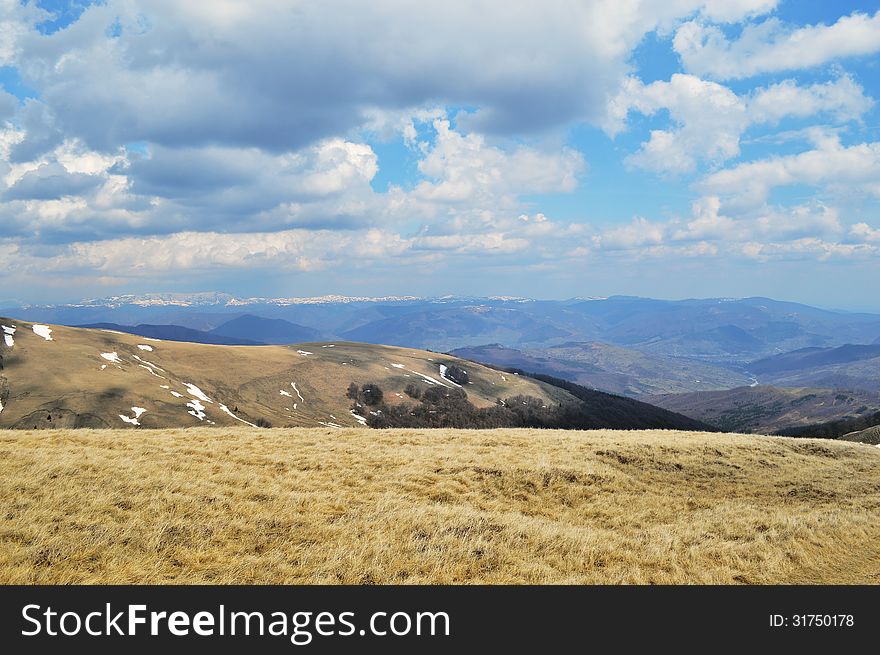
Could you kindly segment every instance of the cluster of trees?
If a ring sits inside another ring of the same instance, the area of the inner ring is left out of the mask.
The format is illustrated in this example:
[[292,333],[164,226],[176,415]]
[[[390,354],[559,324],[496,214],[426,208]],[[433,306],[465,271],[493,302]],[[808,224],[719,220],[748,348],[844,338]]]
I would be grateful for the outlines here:
[[[433,386],[423,389],[411,382],[404,391],[414,402],[386,404],[382,390],[373,382],[360,387],[352,382],[347,395],[353,400],[352,411],[366,418],[368,426],[379,428],[468,428],[477,429],[526,427],[531,428],[580,429],[612,428],[619,429],[661,428],[690,430],[714,430],[711,427],[689,418],[631,399],[596,391],[549,376],[533,376],[546,382],[552,380],[575,397],[570,402],[552,403],[535,397],[522,395],[496,400],[496,404],[490,407],[478,408],[471,403],[464,389]],[[446,377],[451,378],[447,369]]]
[[374,402],[377,397],[381,399],[384,395],[378,385],[371,383],[359,388],[353,384],[349,387],[349,396],[353,401],[352,410],[365,418],[371,428],[460,428],[483,429],[506,427],[549,427],[556,407],[549,407],[537,398],[522,396],[497,401],[493,407],[477,408],[469,400],[464,389],[433,386],[423,390],[410,383],[404,393],[417,402],[407,402],[390,405],[381,400]]

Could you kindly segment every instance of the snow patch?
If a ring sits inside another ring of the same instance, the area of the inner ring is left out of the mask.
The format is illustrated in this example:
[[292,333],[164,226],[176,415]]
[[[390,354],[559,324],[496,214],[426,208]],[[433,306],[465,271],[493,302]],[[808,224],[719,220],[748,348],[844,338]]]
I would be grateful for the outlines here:
[[182,383],[186,387],[189,394],[200,400],[209,403],[213,403],[204,393],[200,388],[193,384],[189,383]]
[[182,398],[183,396],[183,395],[176,391],[171,391],[170,394],[177,398]]
[[441,378],[449,382],[457,387],[461,388],[461,385],[452,380],[445,375],[448,369],[446,365],[440,364],[439,366],[439,370]]
[[141,350],[151,352],[154,350],[152,346],[143,344],[138,344],[137,347]]
[[335,347],[335,344],[327,344],[320,347],[325,348],[331,348]]
[[148,411],[144,408],[133,406],[132,405],[131,409],[134,415],[133,417],[129,417],[121,414],[118,415],[120,419],[127,423],[137,426],[141,425],[139,421],[141,415]]
[[17,328],[4,325],[1,325],[2,329],[4,333],[4,337],[5,345],[10,348],[14,346],[14,340],[13,336]]
[[34,333],[39,336],[43,338],[47,341],[52,341],[53,339],[51,336],[52,329],[48,326],[40,324],[34,324],[32,327]]
[[187,412],[202,421],[207,417],[204,411],[206,408],[200,401],[199,399],[193,399],[185,405],[191,409]]
[[166,385],[160,385],[160,388],[167,390],[170,389],[170,386]]
[[164,379],[165,379],[164,376],[158,375],[153,369],[146,365],[142,364],[138,364],[138,367],[142,368],[146,370],[152,375],[159,378]]
[[300,402],[304,403],[304,399],[301,394],[299,390],[298,390],[295,382],[291,382],[291,385],[294,390],[297,394],[298,398],[299,396]]
[[314,353],[308,351],[298,350],[296,352],[304,356],[313,355]]
[[284,390],[280,390],[280,394],[287,397],[292,397],[292,394]]
[[404,369],[405,367],[405,365],[396,363],[392,363],[392,367],[399,369]]
[[365,417],[361,416],[354,411],[355,410],[350,410],[350,412],[358,422],[360,425],[365,426],[367,425],[367,421]]
[[430,376],[420,373],[416,371],[410,370],[410,372],[415,374],[421,377],[430,384],[436,384],[447,388],[451,388],[449,386]]
[[110,353],[101,353],[101,357],[110,362],[116,364],[121,364],[121,361],[117,353],[115,351]]
[[249,422],[237,416],[223,404],[219,404],[219,408],[233,418],[252,427],[257,428],[255,424]]
[[138,360],[138,361],[151,367],[157,370],[164,372],[164,370],[160,367],[148,361],[143,359],[137,355],[133,355],[134,359]]

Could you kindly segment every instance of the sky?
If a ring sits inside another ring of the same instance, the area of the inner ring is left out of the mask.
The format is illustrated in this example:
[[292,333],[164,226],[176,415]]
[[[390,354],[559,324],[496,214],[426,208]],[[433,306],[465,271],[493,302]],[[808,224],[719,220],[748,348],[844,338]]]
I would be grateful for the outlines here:
[[62,302],[127,293],[224,291],[242,297],[344,295],[511,295],[550,299],[621,294],[666,298],[767,296],[839,309],[880,311],[880,2],[808,0],[549,0],[531,1],[273,0],[182,2],[174,0],[0,0],[0,302]]

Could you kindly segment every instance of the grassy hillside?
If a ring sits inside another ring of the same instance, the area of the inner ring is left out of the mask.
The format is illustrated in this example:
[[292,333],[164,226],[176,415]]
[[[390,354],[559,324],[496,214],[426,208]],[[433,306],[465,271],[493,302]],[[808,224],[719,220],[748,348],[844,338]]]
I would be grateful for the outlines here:
[[[97,428],[136,427],[155,428],[245,424],[263,427],[327,426],[339,428],[362,424],[381,411],[390,416],[393,410],[408,421],[400,427],[576,427],[710,429],[705,425],[669,411],[598,392],[582,403],[571,390],[433,352],[357,343],[309,343],[290,346],[232,346],[160,341],[106,330],[42,326],[0,319],[11,331],[0,345],[0,428]],[[385,398],[382,407],[358,405],[361,415],[353,416],[347,390],[351,384],[377,383]],[[507,399],[516,399],[517,406],[535,404],[544,422],[521,419],[511,411],[481,412],[485,414],[507,414],[489,422],[467,421],[483,409],[500,407]],[[430,388],[441,391],[439,395],[465,392],[466,400],[446,413],[425,404]],[[460,385],[443,373],[456,367],[464,368],[468,378]],[[435,423],[432,419],[454,414],[455,421]],[[564,411],[567,422],[553,418]],[[426,420],[408,420],[418,415]]]
[[749,436],[650,431],[642,432],[472,431],[266,430],[240,429],[143,431],[136,436],[120,431],[4,431],[0,439],[0,583],[877,583],[880,579],[880,449],[857,444]]
[[[816,424],[871,416],[880,409],[880,393],[868,391],[846,391],[835,389],[797,388],[782,388],[764,385],[726,390],[665,395],[643,396],[640,400],[704,421],[721,429],[729,431],[770,434],[783,429],[802,428]],[[796,434],[792,432],[790,436],[836,437],[840,434],[825,434],[804,432],[800,429]]]
[[[349,383],[379,382],[390,403],[402,401],[406,384],[455,388],[440,375],[440,364],[459,360],[444,355],[409,349],[350,343],[299,344],[292,346],[230,346],[160,341],[104,330],[50,326],[50,341],[35,333],[31,323],[0,318],[0,323],[16,331],[9,335],[12,345],[0,340],[0,428],[139,427],[151,428],[268,423],[274,426],[356,426],[359,422],[350,412],[351,402],[345,395]],[[496,399],[520,395],[533,396],[549,403],[574,400],[560,389],[518,376],[508,375],[471,363],[462,363],[468,370],[472,383],[466,386],[469,399],[477,407],[495,405]]]

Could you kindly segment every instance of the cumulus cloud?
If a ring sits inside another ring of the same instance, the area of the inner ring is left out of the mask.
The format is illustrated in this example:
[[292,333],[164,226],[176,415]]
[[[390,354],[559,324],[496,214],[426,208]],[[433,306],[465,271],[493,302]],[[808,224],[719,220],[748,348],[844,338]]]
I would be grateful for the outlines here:
[[841,122],[858,119],[874,105],[874,101],[865,95],[863,87],[845,74],[832,81],[804,86],[793,80],[786,80],[764,88],[759,88],[744,96],[739,96],[726,86],[688,74],[673,74],[669,82],[659,81],[646,85],[636,78],[627,78],[620,90],[610,101],[604,125],[606,132],[613,136],[625,129],[628,114],[633,111],[650,116],[662,110],[668,111],[672,127],[665,130],[652,130],[649,138],[638,151],[627,158],[628,165],[658,172],[684,173],[694,171],[700,162],[717,165],[739,155],[741,137],[750,127],[760,124],[775,124],[786,117],[803,118],[826,114]]
[[747,203],[763,203],[774,188],[798,184],[820,185],[830,189],[855,191],[880,197],[880,143],[875,142],[844,146],[838,136],[816,133],[817,143],[815,148],[795,155],[779,156],[741,164],[709,175],[698,184],[699,188],[709,193],[733,196]]
[[477,134],[463,134],[450,128],[450,121],[437,119],[432,123],[437,136],[432,146],[425,145],[425,155],[417,167],[428,179],[418,184],[412,193],[416,198],[444,203],[473,203],[510,205],[513,198],[520,194],[559,192],[569,192],[575,190],[578,175],[584,170],[585,164],[582,154],[566,146],[553,152],[542,152],[533,148],[518,146],[508,152],[487,143],[484,136]]
[[687,22],[678,28],[673,44],[688,72],[721,80],[745,78],[761,74],[810,68],[844,57],[875,54],[880,50],[880,10],[872,15],[858,12],[842,17],[831,25],[820,24],[793,29],[777,19],[768,19],[760,23],[746,25],[736,40],[729,40],[719,27],[696,20]]

